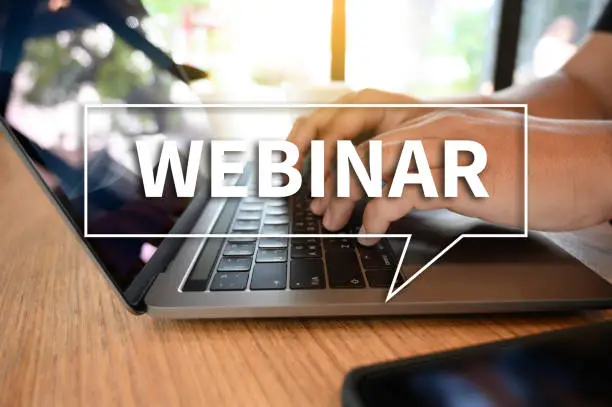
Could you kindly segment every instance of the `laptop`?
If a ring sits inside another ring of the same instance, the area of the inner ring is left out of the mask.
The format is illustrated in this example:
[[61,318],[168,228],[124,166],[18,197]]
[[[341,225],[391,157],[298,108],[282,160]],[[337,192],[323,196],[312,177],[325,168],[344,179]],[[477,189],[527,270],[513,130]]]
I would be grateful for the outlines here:
[[[172,318],[332,317],[345,316],[436,314],[575,310],[605,308],[612,305],[612,285],[537,232],[524,239],[463,239],[429,270],[386,304],[385,300],[404,244],[404,239],[384,239],[374,247],[360,246],[354,239],[334,237],[333,233],[324,238],[257,238],[257,234],[301,234],[324,233],[320,220],[309,211],[306,187],[290,199],[232,198],[210,198],[205,181],[193,199],[175,197],[171,188],[165,188],[163,199],[143,199],[142,182],[133,164],[133,140],[140,137],[222,139],[224,135],[213,135],[206,114],[200,109],[196,118],[180,109],[124,109],[111,115],[102,111],[88,118],[87,212],[84,204],[84,166],[81,104],[95,102],[130,103],[168,103],[198,101],[190,87],[170,73],[177,67],[164,68],[157,49],[135,49],[132,44],[142,44],[148,33],[142,28],[119,27],[79,10],[79,21],[85,23],[76,28],[27,37],[12,80],[3,130],[119,296],[133,313]],[[393,225],[391,233],[413,233],[398,285],[462,233],[510,233],[508,229],[443,211],[413,213]],[[152,234],[156,237],[83,238],[86,212],[89,233],[118,235],[132,233]],[[164,234],[241,234],[240,238],[159,237]],[[342,233],[355,233],[361,221],[359,207]],[[230,182],[253,187],[253,176],[248,173]],[[204,182],[209,175],[204,163],[199,175]],[[139,35],[137,42],[129,35]]]

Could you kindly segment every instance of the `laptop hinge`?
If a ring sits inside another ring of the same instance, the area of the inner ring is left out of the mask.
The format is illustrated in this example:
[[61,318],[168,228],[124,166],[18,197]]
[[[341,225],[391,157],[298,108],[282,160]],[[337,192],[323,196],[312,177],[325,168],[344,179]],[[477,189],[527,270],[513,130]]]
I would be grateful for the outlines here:
[[[138,309],[146,310],[146,304],[144,304],[144,298],[149,289],[159,274],[164,273],[180,249],[186,238],[174,238],[170,237],[164,239],[153,257],[136,277],[125,292],[125,297],[128,302]],[[209,195],[208,191],[204,191],[196,196],[192,202],[169,233],[170,234],[179,234],[190,233],[197,221],[201,216],[209,199]],[[251,173],[250,166],[245,166],[243,174],[238,178],[234,185],[246,185]]]

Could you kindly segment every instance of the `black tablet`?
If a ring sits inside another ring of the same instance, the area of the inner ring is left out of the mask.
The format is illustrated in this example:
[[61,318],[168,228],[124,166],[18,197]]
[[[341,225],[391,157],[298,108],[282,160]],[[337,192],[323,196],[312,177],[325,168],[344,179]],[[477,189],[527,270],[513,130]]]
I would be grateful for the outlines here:
[[612,406],[612,321],[517,339],[503,341],[441,353],[360,368],[352,371],[346,377],[342,393],[343,405],[347,407],[388,407],[395,406],[428,407],[593,407]]

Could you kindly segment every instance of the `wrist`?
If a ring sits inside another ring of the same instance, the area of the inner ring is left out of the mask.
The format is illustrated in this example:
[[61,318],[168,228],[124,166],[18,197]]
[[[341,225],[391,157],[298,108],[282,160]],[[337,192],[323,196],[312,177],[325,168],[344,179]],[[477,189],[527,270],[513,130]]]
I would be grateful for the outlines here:
[[612,221],[612,127],[608,126],[608,130],[606,134],[602,136],[602,152],[603,156],[602,161],[603,169],[601,178],[603,182],[605,204],[607,209],[606,215],[609,220]]
[[589,196],[590,202],[597,202],[604,220],[612,221],[612,126],[605,122],[590,122],[597,124],[589,126],[588,134],[581,137],[577,137],[574,141],[574,154],[577,153],[584,157],[581,164],[583,177],[588,177],[582,181],[589,185],[590,187],[581,192]]

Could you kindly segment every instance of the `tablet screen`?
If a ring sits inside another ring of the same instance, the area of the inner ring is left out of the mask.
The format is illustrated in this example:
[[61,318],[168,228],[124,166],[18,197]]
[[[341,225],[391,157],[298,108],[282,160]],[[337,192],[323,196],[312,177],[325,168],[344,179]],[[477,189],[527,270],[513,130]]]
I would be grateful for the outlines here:
[[365,406],[490,407],[541,407],[545,406],[566,407],[600,407],[612,405],[612,325],[607,326],[585,335],[563,335],[542,341],[501,343],[497,345],[457,352],[448,357],[437,357],[400,368],[385,369],[363,376],[358,382],[358,393]]

